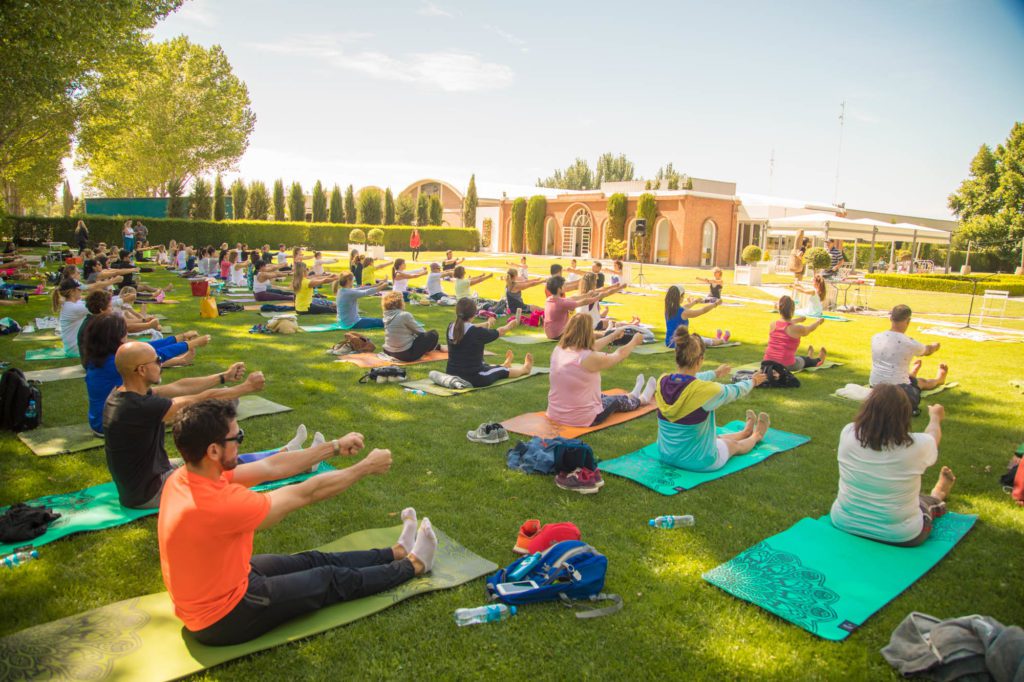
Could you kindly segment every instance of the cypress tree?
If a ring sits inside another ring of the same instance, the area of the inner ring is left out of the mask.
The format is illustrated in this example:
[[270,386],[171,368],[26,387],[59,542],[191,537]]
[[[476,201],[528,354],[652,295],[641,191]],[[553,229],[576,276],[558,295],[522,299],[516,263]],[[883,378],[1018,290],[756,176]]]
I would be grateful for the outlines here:
[[353,186],[350,184],[346,189],[344,206],[346,222],[349,224],[355,224],[357,219],[357,211],[354,194]]
[[440,199],[438,195],[431,195],[429,199],[429,220],[431,225],[440,226],[443,221],[443,207]]
[[330,196],[329,209],[329,222],[334,223],[344,223],[344,217],[343,198],[339,187],[336,183],[332,189]]
[[395,204],[391,188],[387,187],[385,192],[384,199],[384,225],[392,225],[396,224],[396,215]]
[[236,220],[243,220],[246,216],[246,209],[248,194],[246,186],[241,179],[237,179],[231,184],[232,210],[232,217]]
[[312,222],[317,223],[327,222],[327,196],[319,179],[315,184],[312,193]]
[[305,222],[305,199],[300,182],[293,182],[289,192],[288,206],[289,220],[295,222]]
[[283,180],[279,179],[275,181],[273,189],[273,217],[274,221],[285,221],[285,196]]
[[471,177],[464,200],[463,211],[463,227],[476,227],[476,212],[478,204],[478,197],[475,182],[475,173]]
[[424,226],[428,224],[429,220],[429,197],[421,192],[418,196],[416,207],[416,224],[419,226]]
[[225,217],[226,208],[225,189],[221,175],[218,174],[215,180],[213,192],[213,219],[217,221],[222,221]]

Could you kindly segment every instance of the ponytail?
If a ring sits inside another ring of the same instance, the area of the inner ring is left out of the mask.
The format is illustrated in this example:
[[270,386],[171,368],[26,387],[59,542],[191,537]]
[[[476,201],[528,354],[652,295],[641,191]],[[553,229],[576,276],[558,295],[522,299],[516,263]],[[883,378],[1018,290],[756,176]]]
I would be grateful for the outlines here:
[[452,342],[456,345],[460,344],[465,334],[465,327],[477,315],[477,307],[475,301],[467,297],[458,300],[456,307],[456,319],[453,324],[452,335]]
[[292,282],[292,288],[294,292],[298,292],[302,288],[302,284],[306,269],[305,263],[298,261],[293,264],[294,268]]
[[396,281],[396,276],[399,271],[401,267],[405,265],[405,259],[401,258],[397,258],[393,261],[392,268],[392,282]]
[[688,330],[684,327],[680,326],[676,330],[673,336],[673,340],[675,347],[675,358],[678,368],[699,366],[705,354],[705,345],[702,338],[696,334],[690,334]]
[[678,313],[681,306],[681,299],[682,295],[680,290],[676,285],[671,285],[666,292],[664,302],[664,313],[666,321],[674,318]]

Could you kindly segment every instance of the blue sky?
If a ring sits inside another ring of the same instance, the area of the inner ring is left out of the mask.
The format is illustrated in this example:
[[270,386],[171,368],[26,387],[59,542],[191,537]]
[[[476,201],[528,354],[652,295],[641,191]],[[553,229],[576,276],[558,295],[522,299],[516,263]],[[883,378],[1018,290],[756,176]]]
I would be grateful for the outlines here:
[[[299,181],[400,187],[420,177],[441,177],[462,188],[472,173],[487,181],[530,184],[580,155],[593,162],[602,151],[624,152],[648,178],[666,161],[690,175],[738,182],[739,191],[830,201],[834,195],[841,101],[847,101],[837,199],[853,207],[946,218],[946,197],[964,177],[979,144],[1003,142],[1015,120],[1024,120],[1024,2],[985,0],[814,2],[472,2],[426,1],[360,3],[293,0],[289,3],[190,0],[156,28],[157,40],[183,34],[202,45],[220,44],[250,91],[258,123],[238,172],[247,179]],[[769,181],[769,160],[774,149],[774,176]]]

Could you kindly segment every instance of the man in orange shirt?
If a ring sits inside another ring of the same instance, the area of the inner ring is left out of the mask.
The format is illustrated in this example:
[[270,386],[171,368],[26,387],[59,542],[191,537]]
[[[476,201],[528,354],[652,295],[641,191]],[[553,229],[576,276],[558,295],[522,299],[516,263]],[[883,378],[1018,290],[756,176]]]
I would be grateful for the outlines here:
[[244,437],[231,402],[208,399],[185,408],[173,428],[174,441],[186,463],[166,480],[161,500],[158,533],[163,578],[179,618],[198,641],[208,645],[231,645],[252,639],[295,617],[337,602],[377,594],[430,570],[438,541],[426,517],[417,531],[415,509],[402,510],[403,529],[395,545],[389,548],[339,553],[304,552],[293,555],[252,555],[254,531],[272,526],[293,511],[338,494],[365,476],[387,473],[392,461],[390,450],[375,449],[354,465],[263,494],[250,491],[249,486],[307,471],[320,461],[339,454],[354,456],[364,448],[363,435],[355,433],[282,457],[272,456],[254,463],[238,464],[238,449]]

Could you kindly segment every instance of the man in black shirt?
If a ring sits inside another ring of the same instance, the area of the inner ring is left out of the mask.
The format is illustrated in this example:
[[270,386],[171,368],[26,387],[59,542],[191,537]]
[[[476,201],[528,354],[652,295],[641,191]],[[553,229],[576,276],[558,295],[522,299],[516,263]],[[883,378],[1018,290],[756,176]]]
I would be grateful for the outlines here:
[[[208,376],[182,379],[167,385],[160,385],[161,369],[156,352],[148,343],[130,342],[120,346],[115,356],[115,364],[124,384],[110,393],[104,406],[103,421],[107,465],[117,487],[121,504],[130,508],[150,509],[158,506],[163,483],[175,467],[168,458],[164,445],[165,425],[172,422],[185,406],[210,398],[231,399],[262,390],[265,380],[261,372],[252,373],[242,382],[245,372],[245,363],[235,363],[223,373]],[[229,388],[218,388],[229,382],[241,382]]]
[[466,258],[453,258],[453,250],[447,250],[446,256],[441,265],[443,271],[451,271],[458,265],[464,262]]
[[594,261],[592,268],[592,272],[596,274],[597,278],[597,288],[603,288],[605,281],[605,275],[602,271],[602,263],[599,261]]
[[119,270],[123,277],[118,289],[126,287],[134,287],[140,296],[144,294],[152,294],[156,296],[156,300],[161,301],[162,297],[157,295],[170,290],[174,285],[169,285],[162,289],[148,285],[135,278],[135,274],[139,272],[134,263],[130,261],[128,251],[121,249],[119,253],[119,259],[111,264],[110,269]]

